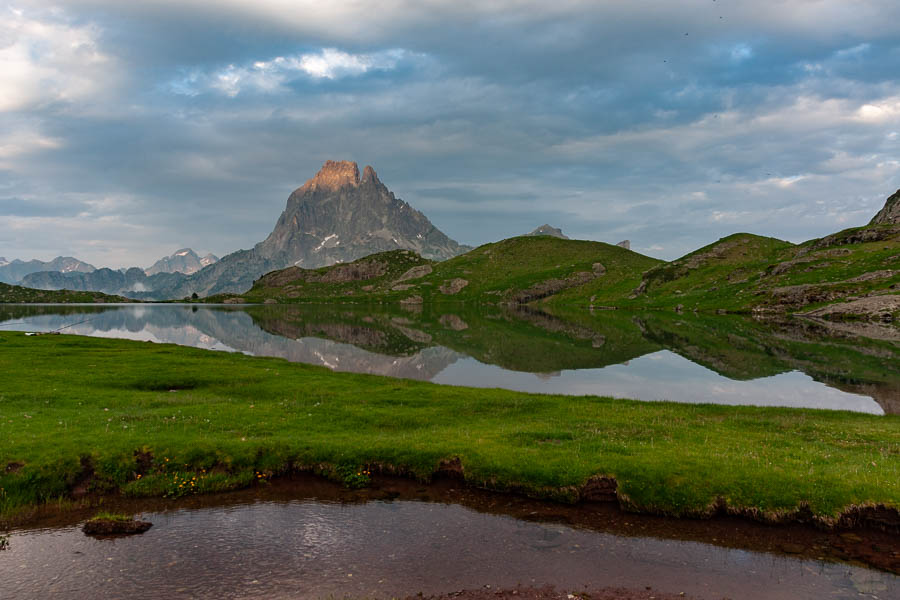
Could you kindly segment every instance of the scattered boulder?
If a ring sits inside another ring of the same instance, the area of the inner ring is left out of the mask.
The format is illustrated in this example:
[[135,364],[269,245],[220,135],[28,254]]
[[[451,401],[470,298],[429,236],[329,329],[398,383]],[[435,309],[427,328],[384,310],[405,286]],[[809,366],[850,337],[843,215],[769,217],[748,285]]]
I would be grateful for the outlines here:
[[592,271],[595,276],[601,276],[605,274],[607,270],[605,266],[599,262],[597,262],[592,265]]
[[223,304],[245,304],[246,302],[244,298],[240,297],[234,297],[232,298],[228,298],[224,300],[223,299]]
[[423,300],[422,296],[414,295],[400,300],[400,304],[407,305],[405,304],[412,305],[422,304]]
[[617,243],[616,246],[621,247],[627,250],[630,250],[631,248],[630,240],[626,239]]
[[439,287],[439,291],[446,295],[455,295],[469,284],[467,280],[459,278],[455,278],[444,282],[444,284]]
[[419,265],[411,268],[401,275],[394,283],[399,283],[407,280],[420,278],[431,274],[433,270],[430,265]]
[[394,285],[391,289],[393,291],[405,291],[415,287],[415,285],[413,284],[396,284],[398,285]]

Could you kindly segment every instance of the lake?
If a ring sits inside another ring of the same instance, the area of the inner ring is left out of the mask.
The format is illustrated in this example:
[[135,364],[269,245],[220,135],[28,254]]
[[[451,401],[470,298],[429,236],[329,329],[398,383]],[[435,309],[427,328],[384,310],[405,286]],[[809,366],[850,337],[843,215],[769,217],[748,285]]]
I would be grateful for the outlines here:
[[882,327],[871,337],[858,335],[852,327],[801,319],[767,322],[739,316],[703,316],[656,312],[585,311],[554,315],[526,309],[427,307],[408,310],[386,306],[221,306],[164,304],[124,305],[0,305],[0,329],[36,331],[131,339],[282,358],[343,371],[425,380],[437,383],[572,395],[600,395],[658,401],[800,407],[856,411],[875,414],[900,413],[900,337],[895,326]]

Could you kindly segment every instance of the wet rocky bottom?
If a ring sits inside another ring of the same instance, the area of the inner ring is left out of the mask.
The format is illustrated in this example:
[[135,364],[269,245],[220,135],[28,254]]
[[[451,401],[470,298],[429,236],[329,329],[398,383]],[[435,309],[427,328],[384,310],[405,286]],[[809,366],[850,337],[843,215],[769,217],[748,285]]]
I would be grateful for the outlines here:
[[[94,506],[57,510],[47,506],[11,531],[8,548],[0,553],[0,597],[22,598],[236,598],[407,597],[416,595],[470,598],[670,598],[900,598],[900,541],[895,533],[870,530],[826,532],[801,524],[770,526],[732,517],[703,520],[681,520],[622,512],[614,502],[566,506],[467,488],[448,479],[426,486],[405,479],[376,478],[373,490],[349,491],[324,480],[304,475],[233,493],[168,500],[93,499]],[[99,509],[132,514],[154,526],[142,535],[99,539],[84,535],[79,526]]]

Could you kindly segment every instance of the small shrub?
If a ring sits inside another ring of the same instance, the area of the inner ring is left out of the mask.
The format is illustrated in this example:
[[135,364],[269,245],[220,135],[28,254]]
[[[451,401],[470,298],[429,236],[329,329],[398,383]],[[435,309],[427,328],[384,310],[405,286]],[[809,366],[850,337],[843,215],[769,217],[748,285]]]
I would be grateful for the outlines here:
[[341,465],[336,471],[338,478],[344,486],[350,489],[360,489],[369,486],[371,482],[371,471],[365,467],[358,467],[350,465]]

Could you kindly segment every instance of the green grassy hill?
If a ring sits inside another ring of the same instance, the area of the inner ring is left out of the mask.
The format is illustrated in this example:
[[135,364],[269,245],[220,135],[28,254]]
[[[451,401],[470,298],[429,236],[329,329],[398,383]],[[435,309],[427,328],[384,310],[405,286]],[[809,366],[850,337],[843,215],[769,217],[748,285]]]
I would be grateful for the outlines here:
[[108,303],[135,302],[132,299],[104,294],[99,292],[63,290],[40,290],[19,286],[0,283],[0,303]]
[[[618,305],[639,308],[670,308],[680,305],[686,310],[724,310],[736,312],[800,312],[831,304],[898,293],[900,282],[900,227],[893,225],[879,225],[853,229],[798,245],[774,239],[747,234],[734,234],[672,262],[657,266],[645,273],[640,284],[628,298],[621,298]],[[863,307],[859,309],[863,317],[868,310]]]
[[259,279],[249,291],[239,296],[212,296],[208,301],[276,302],[280,303],[330,301],[361,302],[398,302],[408,304],[463,302],[499,304],[524,304],[546,298],[577,287],[612,297],[639,284],[641,272],[661,262],[626,249],[599,242],[568,240],[547,236],[513,238],[481,246],[467,253],[444,262],[436,263],[422,258],[410,251],[400,250],[376,254],[351,263],[311,270],[294,267],[270,273]]

